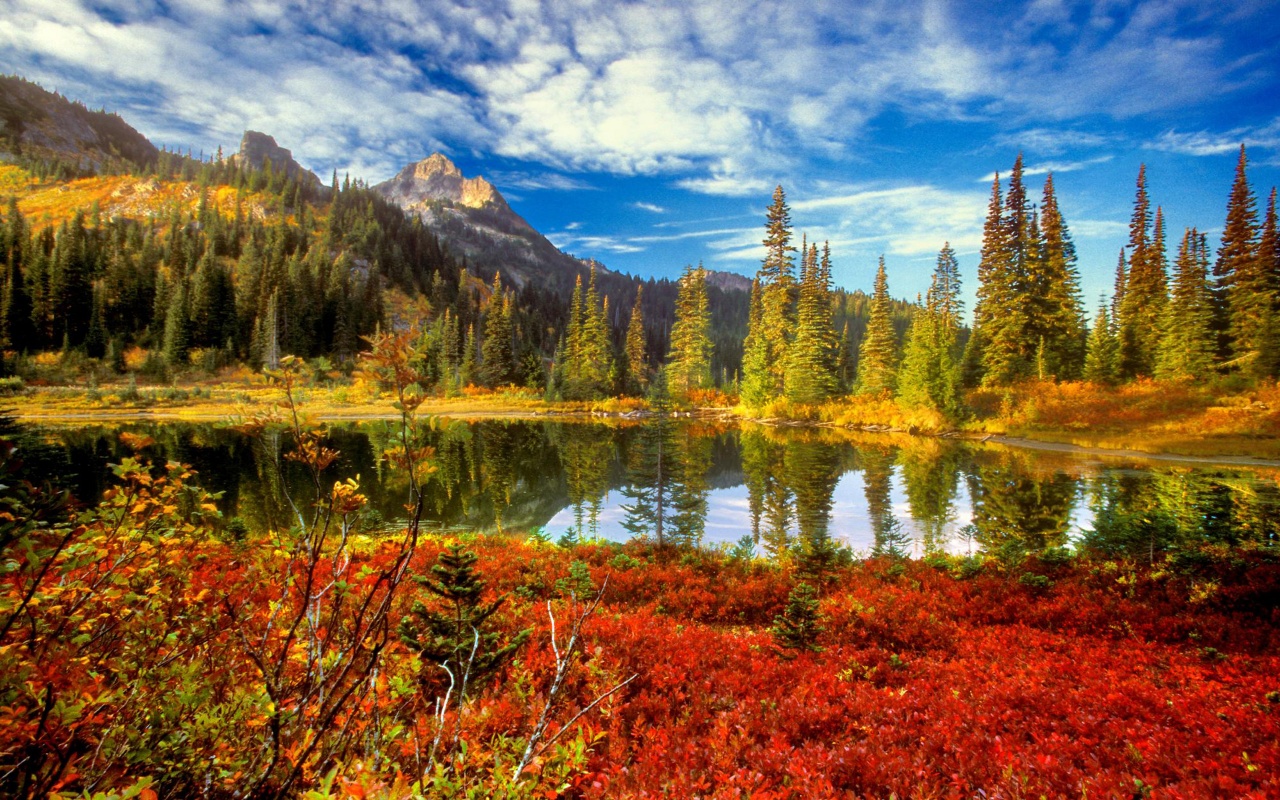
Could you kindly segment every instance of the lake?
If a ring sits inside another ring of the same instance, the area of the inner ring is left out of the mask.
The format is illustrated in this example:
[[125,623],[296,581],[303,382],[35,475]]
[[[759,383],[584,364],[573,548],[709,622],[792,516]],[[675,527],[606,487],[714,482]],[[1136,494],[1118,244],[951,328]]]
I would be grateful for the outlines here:
[[[1193,538],[1236,543],[1244,539],[1271,541],[1280,535],[1280,471],[1098,458],[936,438],[672,421],[662,426],[526,421],[441,422],[425,435],[435,450],[435,470],[427,486],[426,516],[434,527],[488,531],[539,531],[553,539],[598,537],[622,542],[637,533],[655,537],[657,508],[662,507],[663,539],[712,546],[750,541],[758,553],[777,554],[807,538],[826,537],[859,553],[892,551],[916,557],[935,550],[964,553],[1008,547],[1035,549],[1084,543],[1117,553],[1146,554],[1175,541]],[[285,494],[307,507],[309,483],[299,465],[281,457],[291,446],[288,434],[247,435],[225,426],[200,423],[133,423],[109,427],[41,428],[41,436],[59,451],[77,498],[95,503],[109,478],[108,466],[130,453],[118,436],[123,430],[155,439],[142,456],[191,464],[205,489],[222,493],[219,503],[226,518],[241,517],[252,531],[289,526],[293,518]],[[375,533],[403,519],[409,490],[402,476],[386,468],[380,456],[395,438],[391,422],[376,421],[328,426],[329,444],[342,454],[325,475],[332,481],[357,476],[371,503],[360,527]]]

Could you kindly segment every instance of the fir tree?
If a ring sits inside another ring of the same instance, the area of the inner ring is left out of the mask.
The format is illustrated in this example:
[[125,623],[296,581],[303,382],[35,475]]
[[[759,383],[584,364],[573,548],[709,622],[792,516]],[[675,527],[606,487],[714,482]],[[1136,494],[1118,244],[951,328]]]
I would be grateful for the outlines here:
[[763,289],[759,278],[755,278],[751,288],[748,333],[744,342],[742,376],[740,394],[742,402],[750,408],[760,408],[773,397],[773,385],[769,369],[769,357],[768,342],[764,334],[763,307]]
[[85,339],[85,352],[88,357],[100,359],[106,355],[107,347],[107,333],[104,318],[104,305],[103,290],[96,287],[93,293],[93,300],[90,324]]
[[1242,144],[1227,210],[1227,216],[1221,243],[1213,270],[1219,313],[1219,327],[1224,331],[1223,352],[1232,359],[1258,359],[1275,297],[1275,288],[1259,251],[1259,230],[1255,198],[1247,180],[1247,161],[1245,148]]
[[515,361],[513,333],[510,314],[510,300],[502,288],[499,274],[495,272],[491,295],[485,319],[484,336],[482,344],[482,361],[480,369],[480,378],[483,385],[492,388],[511,383],[515,380]]
[[647,347],[642,303],[643,285],[637,284],[636,296],[626,334],[624,355],[627,385],[626,390],[628,394],[639,395],[646,391],[649,383],[648,365],[646,355]]
[[679,281],[674,323],[672,328],[670,350],[666,367],[668,388],[674,398],[686,399],[692,390],[710,387],[711,383],[711,371],[712,345],[710,335],[710,317],[706,286],[706,273],[700,264],[697,269],[687,265]]
[[766,234],[764,241],[766,256],[758,273],[761,308],[759,328],[751,332],[764,340],[764,362],[753,367],[763,366],[767,372],[767,382],[762,376],[748,375],[744,365],[744,383],[768,385],[770,398],[783,393],[788,349],[794,329],[794,266],[790,215],[783,188],[779,185],[775,190],[772,203],[767,211]]
[[54,334],[56,338],[65,340],[72,348],[83,344],[92,314],[93,291],[90,276],[93,270],[87,240],[83,212],[77,211],[72,220],[63,226],[58,236],[53,256],[49,287],[49,296],[55,328]]
[[[975,333],[981,332],[973,341],[974,348],[980,347],[982,383],[998,385],[1010,382],[1025,374],[1027,369],[1023,355],[1025,320],[1025,310],[1021,295],[1022,285],[1015,249],[1025,255],[1025,194],[1013,195],[1013,186],[1021,187],[1020,158],[1018,175],[1011,177],[1011,201],[1002,203],[998,173],[993,181],[992,194],[984,227],[979,266],[979,283],[975,313]],[[1009,209],[1016,210],[1016,219],[1010,219],[1013,215]],[[1019,244],[1012,241],[1013,237],[1020,237]]]
[[1036,322],[1027,334],[1045,339],[1045,358],[1049,373],[1061,378],[1072,378],[1078,374],[1083,357],[1084,323],[1079,291],[1079,275],[1076,265],[1076,252],[1067,225],[1059,208],[1054,188],[1053,177],[1051,172],[1046,178],[1040,217],[1043,242],[1037,271],[1031,281],[1035,307]]
[[[1167,301],[1167,280],[1162,241],[1151,235],[1151,215],[1143,164],[1139,172],[1134,207],[1130,227],[1129,262],[1118,318],[1121,378],[1152,375],[1158,349],[1162,318]],[[1157,210],[1156,219],[1162,221],[1162,212]]]
[[1113,325],[1105,300],[1100,302],[1097,314],[1089,336],[1083,374],[1084,379],[1098,384],[1110,384],[1116,381],[1118,374],[1119,346],[1113,329]]
[[476,356],[476,346],[474,324],[468,326],[459,367],[459,385],[465,387],[473,385],[477,379]]
[[891,303],[889,297],[884,259],[881,255],[876,275],[867,327],[859,352],[858,373],[858,392],[865,394],[876,394],[894,389],[896,375],[896,339],[891,319]]
[[790,401],[805,404],[821,403],[836,393],[837,385],[834,364],[834,337],[831,325],[830,274],[829,244],[825,244],[821,262],[814,244],[807,253],[803,253],[794,339],[789,350],[789,360],[786,366],[785,385],[786,396]]
[[166,317],[162,347],[164,362],[171,368],[186,365],[191,339],[188,296],[185,282],[179,282],[173,289]]
[[786,608],[782,614],[775,618],[771,632],[781,651],[820,652],[824,649],[815,642],[824,630],[820,623],[818,599],[816,590],[807,583],[799,583],[790,592]]
[[521,630],[504,643],[501,632],[488,629],[488,621],[506,600],[505,594],[486,604],[482,599],[485,584],[475,573],[476,555],[456,542],[440,553],[430,575],[413,576],[415,581],[438,600],[434,608],[417,600],[399,627],[399,636],[402,642],[422,659],[421,681],[431,688],[448,686],[465,699],[467,690],[477,687],[509,662],[531,634],[532,629]]
[[1216,340],[1213,327],[1213,301],[1208,279],[1208,258],[1203,236],[1192,227],[1185,232],[1176,260],[1172,295],[1163,320],[1161,340],[1155,375],[1163,379],[1188,380],[1201,379],[1211,372],[1216,352]]
[[6,278],[0,298],[0,348],[8,348],[20,353],[32,349],[34,345],[31,319],[32,311],[30,299],[26,290],[23,270],[20,258],[11,255],[7,262]]
[[952,417],[958,415],[960,408],[959,392],[960,370],[956,357],[960,305],[958,268],[954,253],[947,243],[940,253],[924,308],[918,308],[908,333],[899,380],[899,398],[907,407],[931,409]]

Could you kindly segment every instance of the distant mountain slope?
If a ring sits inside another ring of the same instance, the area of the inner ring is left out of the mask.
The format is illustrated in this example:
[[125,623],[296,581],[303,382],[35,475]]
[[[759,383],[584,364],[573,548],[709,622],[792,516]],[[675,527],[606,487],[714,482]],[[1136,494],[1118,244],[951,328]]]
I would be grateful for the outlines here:
[[22,78],[11,76],[0,76],[0,150],[16,157],[34,159],[50,159],[68,162],[83,170],[96,172],[113,160],[124,160],[140,165],[153,163],[160,152],[150,141],[116,114],[90,110],[81,103],[71,101]]

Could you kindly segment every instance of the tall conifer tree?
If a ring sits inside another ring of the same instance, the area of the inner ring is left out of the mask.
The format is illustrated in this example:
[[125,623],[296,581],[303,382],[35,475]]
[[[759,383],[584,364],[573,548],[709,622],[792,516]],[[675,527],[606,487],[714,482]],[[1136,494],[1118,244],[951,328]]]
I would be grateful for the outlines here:
[[974,345],[982,350],[973,354],[980,357],[984,383],[992,385],[1006,384],[1024,375],[1029,368],[1024,355],[1025,344],[1026,310],[1022,293],[1024,280],[1021,272],[1025,267],[1027,218],[1025,193],[1021,183],[1021,159],[1020,155],[1011,178],[1009,196],[1002,205],[998,173],[993,181],[992,194],[984,229],[979,268],[978,302],[975,311],[975,326],[979,333]]
[[[767,212],[766,236],[764,240],[766,255],[758,274],[761,290],[761,334],[766,344],[765,365],[769,374],[770,396],[777,396],[783,392],[788,349],[794,330],[794,303],[795,285],[791,222],[783,188],[779,185],[775,190],[772,203]],[[744,381],[754,380],[744,374]]]
[[646,355],[647,349],[642,302],[643,284],[637,284],[636,296],[626,334],[625,349],[627,392],[634,395],[642,394],[646,389],[649,382],[648,365]]
[[1247,179],[1247,155],[1242,144],[1229,202],[1221,246],[1213,270],[1219,307],[1219,326],[1226,332],[1223,339],[1224,353],[1232,359],[1256,360],[1260,358],[1274,302],[1274,288],[1260,252],[1256,201]]
[[958,415],[960,409],[959,388],[961,376],[956,352],[960,309],[958,268],[954,252],[947,242],[939,255],[925,306],[917,309],[909,330],[898,380],[900,400],[908,407],[929,408],[950,416]]
[[1163,379],[1186,380],[1201,379],[1211,371],[1216,352],[1216,339],[1213,328],[1213,302],[1208,277],[1208,258],[1203,236],[1192,227],[1185,232],[1175,264],[1172,294],[1162,325],[1162,336],[1156,368],[1156,376]]
[[896,381],[897,345],[891,318],[891,303],[888,292],[887,277],[884,260],[881,255],[876,274],[867,329],[860,348],[858,367],[858,393],[874,394],[893,390]]
[[1084,322],[1074,244],[1056,198],[1052,172],[1045,180],[1041,209],[1040,226],[1043,242],[1038,272],[1035,279],[1036,307],[1039,323],[1029,334],[1045,339],[1049,372],[1060,378],[1072,378],[1078,376],[1083,360],[1084,336]]
[[786,397],[793,402],[810,404],[823,402],[837,391],[834,364],[834,333],[831,328],[830,277],[829,244],[825,245],[821,262],[815,244],[803,254],[795,336],[790,348],[785,381]]
[[1084,379],[1098,384],[1110,384],[1115,382],[1118,376],[1118,343],[1114,330],[1114,326],[1105,300],[1101,300],[1094,323],[1089,336],[1083,372]]
[[[1129,262],[1119,316],[1120,372],[1123,379],[1153,374],[1159,344],[1160,326],[1167,301],[1167,280],[1162,243],[1151,235],[1151,213],[1145,175],[1145,165],[1141,165],[1138,176],[1136,194],[1130,226]],[[1158,210],[1155,215],[1161,220],[1163,214]]]
[[686,399],[691,391],[709,387],[711,383],[711,370],[712,344],[710,334],[710,317],[706,285],[706,273],[700,264],[696,269],[687,264],[679,281],[675,312],[676,317],[672,328],[670,350],[666,367],[668,388],[673,398]]
[[740,390],[741,399],[744,404],[752,408],[759,408],[773,398],[773,386],[769,367],[768,342],[764,332],[762,290],[760,279],[756,278],[751,285],[748,332],[744,344],[742,375]]
[[516,365],[512,325],[510,313],[510,299],[502,287],[499,273],[495,272],[489,304],[485,319],[484,336],[481,346],[482,356],[480,371],[482,383],[491,388],[515,382],[516,376]]

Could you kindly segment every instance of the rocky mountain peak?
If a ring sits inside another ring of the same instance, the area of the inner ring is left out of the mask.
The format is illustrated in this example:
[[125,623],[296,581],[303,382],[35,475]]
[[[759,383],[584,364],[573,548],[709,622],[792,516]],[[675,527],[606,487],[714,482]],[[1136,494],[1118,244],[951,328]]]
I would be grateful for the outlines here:
[[465,178],[455,164],[443,154],[434,153],[425,159],[405,167],[394,178],[377,187],[386,196],[403,207],[409,208],[436,201],[445,201],[458,206],[477,209],[485,208],[502,213],[512,213],[504,198],[488,181],[481,177]]
[[455,178],[461,180],[462,176],[461,172],[452,161],[440,153],[435,153],[413,165],[415,179],[427,181],[434,179],[445,178],[450,179]]
[[272,136],[257,131],[245,130],[236,159],[257,169],[262,169],[268,158],[274,170],[278,171],[282,169],[289,175],[316,185],[320,185],[320,180],[315,174],[304,168],[294,159],[290,150],[280,146]]

